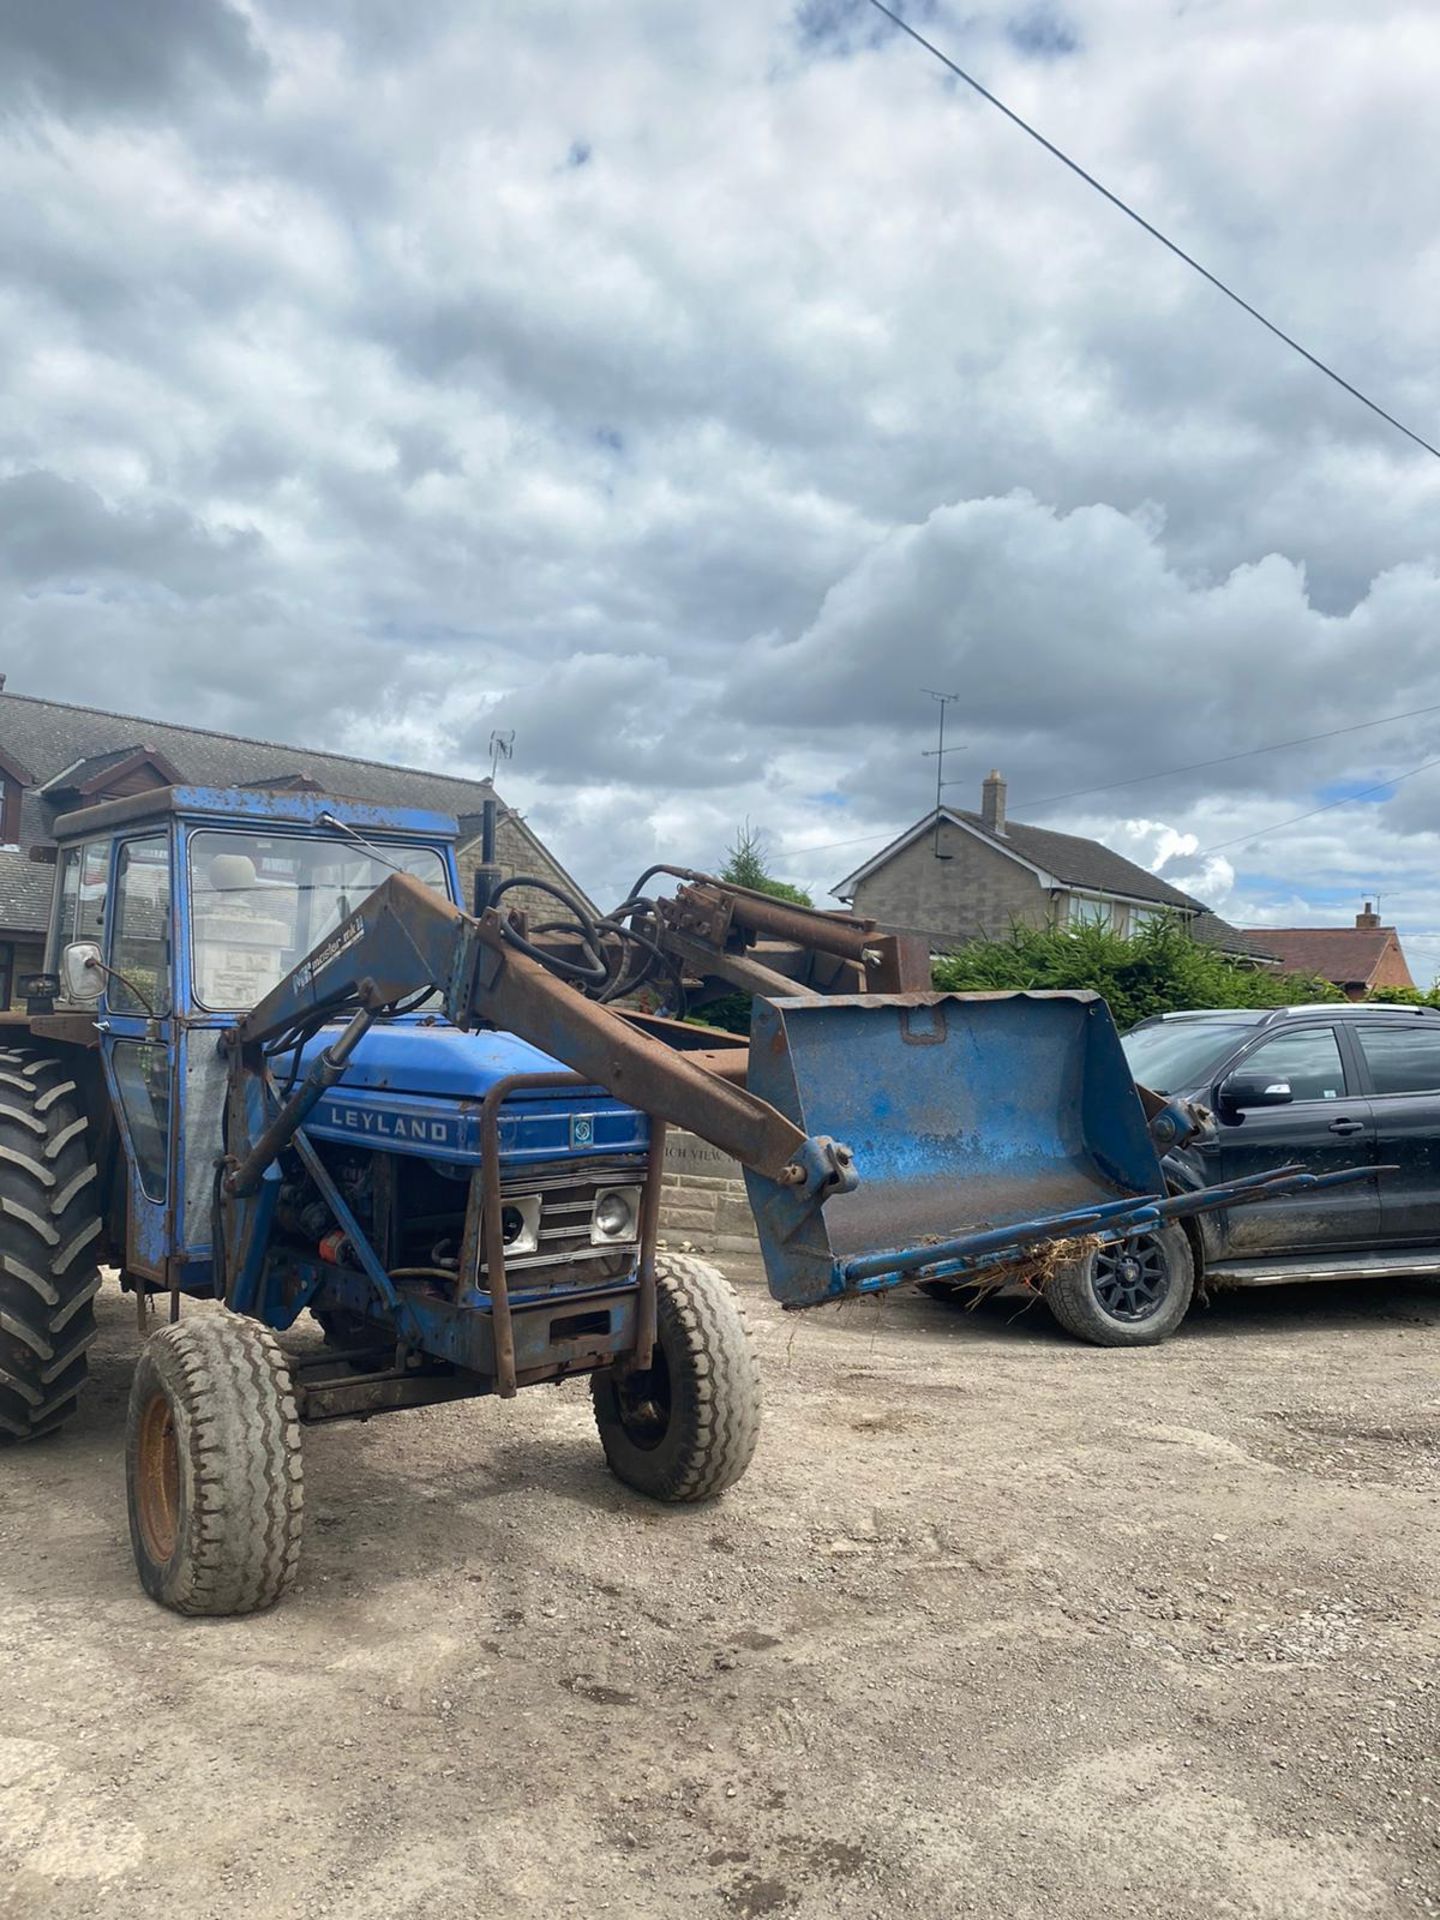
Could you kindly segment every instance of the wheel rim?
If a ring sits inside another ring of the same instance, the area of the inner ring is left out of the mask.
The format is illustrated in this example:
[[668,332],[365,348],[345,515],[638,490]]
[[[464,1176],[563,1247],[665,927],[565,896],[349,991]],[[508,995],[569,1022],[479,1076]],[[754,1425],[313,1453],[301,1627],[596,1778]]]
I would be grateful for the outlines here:
[[662,1444],[670,1428],[673,1406],[670,1372],[662,1346],[657,1341],[650,1368],[616,1376],[615,1395],[620,1424],[631,1444],[644,1451],[652,1451]]
[[170,1561],[176,1547],[180,1497],[179,1450],[172,1409],[165,1395],[156,1392],[148,1402],[142,1414],[139,1428],[137,1504],[141,1528],[148,1554],[158,1565]]
[[1093,1257],[1092,1287],[1098,1304],[1115,1320],[1133,1323],[1147,1320],[1161,1309],[1170,1291],[1170,1272],[1161,1241],[1154,1235],[1145,1235],[1097,1249]]

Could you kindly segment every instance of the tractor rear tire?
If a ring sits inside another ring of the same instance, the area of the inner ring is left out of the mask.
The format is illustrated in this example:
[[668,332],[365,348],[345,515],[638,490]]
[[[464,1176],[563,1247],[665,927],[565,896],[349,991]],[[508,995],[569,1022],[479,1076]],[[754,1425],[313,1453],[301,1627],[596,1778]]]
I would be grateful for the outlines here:
[[154,1334],[141,1352],[130,1394],[127,1442],[127,1490],[132,1547],[141,1584],[156,1601],[184,1615],[236,1615],[259,1611],[275,1603],[293,1582],[299,1562],[303,1505],[301,1431],[288,1361],[271,1331],[228,1312],[197,1313]]
[[1061,1328],[1088,1344],[1109,1347],[1137,1347],[1157,1344],[1172,1336],[1188,1313],[1194,1292],[1195,1266],[1191,1246],[1183,1227],[1172,1225],[1101,1247],[1060,1269],[1044,1288],[1043,1299]]
[[0,1047],[0,1445],[32,1440],[54,1432],[72,1414],[87,1372],[86,1351],[95,1336],[93,1301],[101,1282],[95,1259],[101,1228],[96,1170],[87,1151],[87,1121],[63,1061],[30,1048]]
[[642,1371],[613,1368],[591,1375],[594,1412],[606,1460],[619,1479],[649,1497],[670,1503],[699,1502],[716,1496],[738,1481],[748,1467],[758,1439],[761,1405],[759,1374],[751,1337],[737,1297],[722,1273],[707,1261],[668,1254],[657,1261],[657,1339],[651,1367]]

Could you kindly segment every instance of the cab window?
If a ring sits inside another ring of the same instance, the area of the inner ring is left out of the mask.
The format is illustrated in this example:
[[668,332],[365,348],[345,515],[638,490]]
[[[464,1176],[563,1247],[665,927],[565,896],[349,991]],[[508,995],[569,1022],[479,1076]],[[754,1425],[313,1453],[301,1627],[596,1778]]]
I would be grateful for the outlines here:
[[1332,1027],[1322,1026],[1276,1035],[1257,1046],[1236,1068],[1248,1078],[1260,1078],[1270,1083],[1288,1082],[1295,1101],[1338,1099],[1346,1095],[1344,1069],[1336,1036]]
[[340,926],[393,871],[406,872],[448,899],[448,870],[442,855],[431,847],[381,843],[373,847],[335,835],[266,835],[230,830],[199,830],[190,835],[189,850],[194,995],[198,1004],[210,1010],[250,1009],[326,936]]
[[78,940],[100,940],[103,935],[109,872],[110,845],[109,841],[97,841],[66,849],[61,857],[60,898],[55,959],[56,964],[65,947]]
[[112,1011],[157,1014],[168,1011],[170,882],[168,837],[162,833],[122,843],[118,854],[107,1004]]

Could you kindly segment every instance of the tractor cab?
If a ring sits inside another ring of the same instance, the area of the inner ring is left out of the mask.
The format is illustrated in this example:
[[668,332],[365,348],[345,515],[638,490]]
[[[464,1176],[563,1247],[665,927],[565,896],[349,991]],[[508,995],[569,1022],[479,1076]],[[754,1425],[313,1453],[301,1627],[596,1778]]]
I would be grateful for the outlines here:
[[[130,1278],[204,1293],[211,1283],[213,1189],[228,1074],[220,1037],[306,958],[321,950],[387,876],[407,874],[443,900],[459,905],[455,819],[442,814],[380,807],[313,794],[173,787],[74,812],[57,823],[58,869],[47,963],[39,1004],[65,1034],[85,1041],[98,1060],[117,1137],[117,1176],[110,1206],[114,1260]],[[479,1154],[472,1107],[503,1074],[557,1071],[557,1063],[512,1035],[435,1033],[446,1025],[436,995],[420,994],[366,1038],[343,1093],[315,1116],[315,1134],[343,1161],[346,1146],[421,1154],[456,1176]],[[472,1102],[469,1130],[460,1123],[458,1102]],[[440,1196],[432,1211],[445,1211],[446,1175],[439,1172]],[[453,1211],[464,1209],[452,1178],[447,1189]]]
[[203,1020],[245,1012],[324,939],[390,872],[405,871],[453,902],[460,897],[454,858],[455,821],[450,816],[372,806],[304,793],[277,795],[177,787],[104,804],[62,817],[56,828],[59,870],[48,958],[58,1007]]

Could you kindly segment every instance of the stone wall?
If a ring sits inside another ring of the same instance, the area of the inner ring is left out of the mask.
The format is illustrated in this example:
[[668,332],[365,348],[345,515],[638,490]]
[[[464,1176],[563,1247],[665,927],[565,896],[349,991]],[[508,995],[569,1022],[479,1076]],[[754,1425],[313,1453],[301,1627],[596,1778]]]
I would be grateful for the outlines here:
[[659,1228],[660,1241],[674,1252],[686,1247],[702,1253],[756,1253],[758,1244],[740,1165],[697,1136],[673,1129],[667,1134]]

